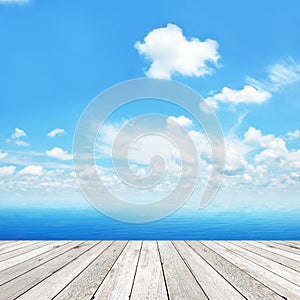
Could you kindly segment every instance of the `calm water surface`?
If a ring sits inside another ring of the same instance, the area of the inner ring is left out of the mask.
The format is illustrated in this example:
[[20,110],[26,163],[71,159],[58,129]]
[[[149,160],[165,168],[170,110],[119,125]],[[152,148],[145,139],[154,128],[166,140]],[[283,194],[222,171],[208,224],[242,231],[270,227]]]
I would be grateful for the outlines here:
[[162,220],[146,224],[130,224],[117,221],[104,216],[94,209],[86,210],[69,210],[63,209],[59,210],[39,209],[2,209],[0,212],[0,239],[104,239],[218,239],[300,239],[300,211],[241,213],[228,212],[216,213],[208,212],[204,210],[193,215],[181,215],[175,214]]

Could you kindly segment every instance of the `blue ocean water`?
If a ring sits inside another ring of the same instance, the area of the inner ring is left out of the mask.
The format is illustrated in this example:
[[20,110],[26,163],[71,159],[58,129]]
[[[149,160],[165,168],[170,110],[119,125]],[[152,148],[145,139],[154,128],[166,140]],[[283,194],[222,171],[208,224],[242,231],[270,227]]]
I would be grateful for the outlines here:
[[142,239],[147,240],[156,239],[160,240],[167,239],[210,239],[219,240],[230,239],[235,240],[246,239],[300,239],[300,211],[296,211],[244,212],[209,212],[204,210],[192,215],[173,215],[161,220],[145,224],[130,224],[114,220],[104,216],[94,209],[78,210],[56,209],[2,209],[0,212],[0,239],[5,240],[26,239],[33,240],[40,239],[44,240],[51,239],[126,239]]

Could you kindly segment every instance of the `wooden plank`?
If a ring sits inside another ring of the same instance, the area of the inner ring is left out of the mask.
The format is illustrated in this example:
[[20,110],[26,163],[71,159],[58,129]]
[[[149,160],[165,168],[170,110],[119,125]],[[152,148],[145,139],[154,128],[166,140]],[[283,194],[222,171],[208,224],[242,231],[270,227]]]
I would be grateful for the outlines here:
[[168,294],[170,299],[189,299],[193,300],[208,299],[204,292],[187,266],[184,262],[175,248],[171,242],[172,241],[159,241],[158,243],[161,260],[163,265],[163,269],[165,280],[166,281]]
[[135,278],[131,295],[130,299],[133,300],[148,299],[152,299],[154,300],[159,299],[163,300],[168,298],[165,284],[164,280],[163,273],[156,241],[144,241],[143,244]]
[[250,241],[242,241],[234,242],[236,241],[231,241],[231,243],[236,244],[241,247],[254,253],[255,253],[279,263],[280,264],[286,266],[299,272],[300,272],[300,262],[294,260],[284,256],[275,253],[264,249],[255,245]]
[[78,300],[90,300],[93,296],[99,286],[123,250],[127,243],[126,241],[116,241],[111,245],[93,262],[78,276],[67,286],[53,299],[58,300],[63,300],[67,299]]
[[74,247],[78,246],[78,245],[84,243],[81,241],[75,241],[73,242],[68,242],[65,244],[53,246],[53,249],[52,249],[33,258],[25,261],[0,272],[0,285],[2,285],[7,282],[35,268],[64,253]]
[[289,299],[296,299],[300,294],[300,287],[281,277],[250,261],[244,258],[230,250],[220,245],[215,242],[206,241],[201,242],[233,263],[258,280],[280,295],[285,297]]
[[292,241],[271,241],[276,244],[280,244],[286,246],[290,248],[296,249],[296,250],[300,251],[300,244],[295,243],[295,241],[291,242]]
[[276,248],[281,249],[288,252],[295,254],[299,257],[298,258],[297,260],[300,260],[300,250],[295,248],[290,247],[286,245],[284,245],[277,243],[269,241],[262,241],[261,243],[265,244],[266,245],[271,248]]
[[227,281],[200,256],[186,243],[183,241],[174,241],[173,243],[175,247],[195,277],[209,299],[213,299],[217,300],[222,299],[230,299],[235,300],[242,299],[246,299]]
[[0,252],[1,254],[2,250],[8,247],[10,247],[14,245],[18,245],[22,243],[22,241],[3,241],[1,245],[0,246]]
[[220,274],[229,282],[246,298],[252,300],[262,299],[267,300],[277,300],[282,299],[280,296],[260,282],[255,279],[247,273],[242,270],[234,264],[203,244],[197,241],[188,241],[189,246],[196,252],[216,270]]
[[54,243],[50,241],[48,242],[43,242],[33,243],[25,247],[20,248],[1,254],[0,255],[0,262],[17,256],[31,251],[37,249],[41,247],[41,245],[46,245],[52,243]]
[[2,248],[7,246],[8,245],[13,243],[17,243],[19,241],[12,241],[4,240],[0,240],[0,249],[2,249]]
[[141,249],[142,243],[141,241],[130,241],[126,246],[122,253],[112,268],[103,281],[99,288],[95,294],[93,299],[109,300],[113,299],[118,300],[129,299],[130,295],[138,261]]
[[230,243],[225,241],[220,241],[222,242],[217,242],[217,243],[239,255],[245,259],[246,259],[255,263],[276,274],[284,278],[297,285],[299,285],[300,283],[300,273],[288,267],[281,265],[278,263],[264,257],[260,255],[247,250],[242,248],[235,244]]
[[[34,269],[1,286],[0,287],[0,295],[6,295],[6,300],[14,299],[32,288],[37,285],[42,281],[54,274],[69,263],[73,261],[81,255],[86,252],[91,248],[94,247],[97,242],[86,242],[79,245],[69,251]],[[43,297],[38,298],[31,298],[34,299],[43,299]],[[44,288],[48,289],[49,287]],[[63,280],[60,281],[63,282]]]
[[59,241],[57,242],[51,242],[50,244],[47,242],[45,242],[46,245],[41,246],[41,247],[30,252],[25,253],[16,257],[13,257],[4,261],[0,262],[0,271],[11,267],[22,262],[37,256],[42,253],[44,253],[52,249],[54,246],[59,245],[65,243],[64,241]]
[[4,246],[0,251],[0,254],[2,254],[13,251],[14,250],[27,247],[27,246],[31,246],[32,244],[40,242],[41,241],[20,241],[18,242],[13,244],[5,245]]
[[273,246],[259,242],[253,241],[251,241],[251,244],[256,245],[254,246],[260,247],[271,252],[284,256],[297,261],[298,263],[299,261],[299,257],[298,255],[282,249],[276,248]]
[[26,300],[39,299],[48,300],[52,299],[57,295],[73,280],[86,268],[110,245],[111,245],[113,241],[103,241],[98,243],[71,262],[63,267],[47,278],[18,298],[18,299],[22,300]]

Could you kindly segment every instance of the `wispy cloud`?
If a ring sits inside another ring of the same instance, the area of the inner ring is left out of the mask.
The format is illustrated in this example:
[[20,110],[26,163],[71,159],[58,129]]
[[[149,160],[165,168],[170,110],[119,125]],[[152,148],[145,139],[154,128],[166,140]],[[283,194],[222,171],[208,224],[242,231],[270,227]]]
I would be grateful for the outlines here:
[[0,4],[26,4],[30,2],[32,0],[0,0]]
[[300,137],[300,130],[295,130],[291,132],[288,132],[286,135],[286,140],[292,140],[299,139]]
[[51,131],[46,135],[49,137],[55,137],[60,135],[65,134],[65,130],[60,128],[57,128]]
[[[266,79],[258,80],[248,76],[246,80],[248,84],[239,90],[235,90],[227,87],[224,87],[220,93],[217,93],[205,99],[206,103],[212,108],[217,109],[220,103],[227,104],[231,104],[236,105],[242,103],[247,104],[254,103],[259,104],[264,102],[271,98],[273,93],[278,92],[288,86],[292,84],[300,81],[300,64],[296,63],[292,58],[289,58],[271,66],[266,70],[268,70]],[[203,107],[202,109],[204,112],[205,110]]]
[[187,39],[183,34],[182,29],[173,24],[169,24],[165,27],[152,30],[145,38],[143,42],[136,42],[134,46],[138,51],[140,55],[144,55],[146,59],[150,59],[152,62],[150,68],[146,71],[146,75],[149,77],[165,79],[170,79],[173,74],[179,74],[185,76],[193,76],[198,77],[212,73],[212,65],[216,65],[220,57],[218,50],[218,44],[215,40],[207,39],[203,42],[196,38]]
[[286,87],[296,82],[300,81],[300,64],[296,62],[293,58],[290,57],[286,60],[282,60],[281,62],[268,67],[267,71],[268,75],[267,74],[267,79],[259,80],[255,79],[251,77],[247,77],[247,81],[254,86],[260,89],[266,90],[270,92],[277,92]]

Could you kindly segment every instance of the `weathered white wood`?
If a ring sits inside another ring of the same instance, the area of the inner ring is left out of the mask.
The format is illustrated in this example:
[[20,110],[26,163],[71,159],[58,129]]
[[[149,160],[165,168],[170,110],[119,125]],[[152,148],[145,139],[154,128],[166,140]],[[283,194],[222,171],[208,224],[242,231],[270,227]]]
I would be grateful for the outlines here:
[[0,240],[0,250],[4,247],[5,249],[5,247],[14,243],[18,243],[18,241],[10,241]]
[[136,241],[127,243],[122,241],[89,242],[77,241],[72,242],[64,241],[43,242],[39,241],[0,241],[0,277],[0,300],[24,299],[31,300],[61,300],[65,300],[111,299],[204,299],[242,299],[242,296],[250,300],[262,299],[275,300],[282,299],[279,295],[291,299],[300,299],[299,272],[300,267],[298,241],[236,241],[222,242],[176,241],[146,242]]
[[93,299],[104,300],[102,299],[110,300],[114,299],[115,300],[128,299],[130,295],[135,274],[140,252],[142,243],[141,241],[130,241],[126,246],[122,253],[104,280],[95,294]]
[[300,294],[300,287],[281,277],[250,261],[244,258],[230,250],[220,245],[215,242],[207,241],[203,241],[202,243],[210,248],[242,269],[261,282],[266,285],[280,295],[285,297],[289,299],[296,299]]
[[235,242],[237,241],[231,241],[231,243],[236,244],[241,247],[254,253],[259,254],[259,255],[272,260],[279,263],[280,264],[288,267],[295,270],[295,271],[300,272],[300,262],[294,260],[279,254],[272,252],[271,252],[260,247],[255,246],[251,241],[241,241]]
[[260,247],[271,252],[276,253],[280,255],[284,256],[297,261],[300,262],[299,257],[299,255],[290,252],[270,245],[259,242],[253,241],[251,241],[251,244],[256,245],[254,246]]
[[127,243],[126,241],[116,241],[111,245],[93,262],[78,276],[57,295],[54,299],[57,300],[63,300],[67,299],[78,300],[90,300],[105,277],[123,250]]
[[207,297],[185,263],[184,262],[171,242],[172,241],[159,241],[158,243],[161,260],[163,264],[163,269],[167,287],[168,292],[170,299],[178,300],[185,299],[197,300],[204,299],[208,299]]
[[186,241],[193,249],[196,252],[206,261],[219,273],[239,291],[244,297],[250,300],[264,299],[265,300],[277,300],[282,299],[280,296],[260,282],[258,281],[228,260],[221,256],[211,249],[201,243],[197,241]]
[[144,241],[143,244],[135,278],[131,295],[130,299],[135,300],[145,299],[150,299],[154,300],[159,299],[161,300],[168,299],[167,294],[166,288],[163,276],[163,273],[156,241]]
[[8,248],[6,247],[10,247],[14,245],[19,245],[25,242],[23,241],[3,241],[0,245],[0,253],[2,253],[3,249]]
[[65,244],[53,246],[53,249],[52,249],[33,258],[20,263],[16,265],[4,270],[0,272],[0,285],[2,285],[7,282],[27,272],[36,268],[37,267],[46,263],[50,260],[64,253],[74,247],[84,242],[80,241],[74,241],[72,242],[66,242]]
[[183,241],[174,241],[173,243],[175,247],[195,277],[207,296],[210,300],[229,299],[235,300],[242,299],[246,299],[227,281],[201,257],[186,243]]
[[276,274],[288,280],[297,285],[299,285],[300,283],[300,273],[288,267],[281,265],[278,263],[247,250],[238,246],[238,245],[234,244],[224,241],[220,242],[216,242],[218,243],[237,254],[246,259],[255,263]]
[[82,272],[82,270],[89,266],[112,242],[113,241],[104,241],[99,243],[98,243],[76,258],[68,264],[61,268],[28,291],[19,297],[18,299],[23,300],[29,300],[38,299],[49,300],[54,298],[62,289]]
[[297,243],[297,241],[274,241],[272,242],[277,243],[288,246],[292,248],[300,250],[300,242]]
[[272,240],[272,242],[281,244],[286,245],[296,246],[296,248],[300,249],[300,241],[292,240]]
[[43,245],[39,248],[29,252],[27,252],[23,254],[16,257],[13,257],[4,261],[0,262],[0,271],[11,267],[17,264],[37,256],[42,253],[44,253],[52,249],[55,245],[59,245],[65,243],[64,241],[60,241],[56,242],[48,244],[48,242],[45,242],[46,245]]
[[[38,284],[45,279],[54,274],[59,270],[78,257],[83,253],[87,251],[98,242],[85,242],[87,243],[80,244],[71,249],[67,252],[36,268],[20,276],[15,279],[4,284],[0,286],[0,295],[6,295],[6,300],[14,299],[32,288]],[[61,279],[61,284],[63,281]]]
[[293,247],[295,248],[290,247],[287,245],[285,245],[273,242],[274,241],[263,241],[260,243],[262,243],[268,246],[268,247],[281,249],[288,252],[298,255],[298,259],[300,259],[300,249]]
[[22,241],[7,245],[2,245],[5,246],[1,249],[0,250],[0,254],[2,254],[13,251],[14,250],[27,247],[28,246],[30,246],[35,243],[37,243],[40,241]]
[[50,241],[48,242],[40,242],[31,244],[25,247],[20,248],[1,254],[0,255],[0,262],[11,258],[31,251],[39,248],[48,244],[52,243],[54,243]]

